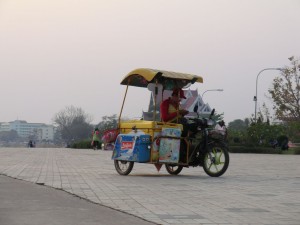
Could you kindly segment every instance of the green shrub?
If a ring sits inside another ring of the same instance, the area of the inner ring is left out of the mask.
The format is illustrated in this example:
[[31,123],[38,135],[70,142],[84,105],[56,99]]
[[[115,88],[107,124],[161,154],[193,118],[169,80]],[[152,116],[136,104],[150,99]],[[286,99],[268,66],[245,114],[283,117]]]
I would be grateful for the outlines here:
[[264,148],[262,146],[258,146],[256,145],[252,142],[247,142],[245,145],[245,147],[249,148],[253,148],[251,149],[256,148]]
[[241,146],[229,146],[229,152],[234,153],[254,153],[271,154],[281,154],[282,151],[279,148],[275,149],[267,147],[259,147]]
[[234,143],[240,143],[240,138],[238,137],[234,137],[233,140]]
[[91,140],[84,140],[76,142],[71,145],[71,148],[80,149],[92,149],[91,142]]
[[294,154],[299,155],[300,155],[300,147],[296,147],[294,151]]
[[280,146],[282,150],[287,150],[288,148],[288,142],[289,140],[287,136],[285,135],[280,135],[282,136],[277,137],[278,146]]

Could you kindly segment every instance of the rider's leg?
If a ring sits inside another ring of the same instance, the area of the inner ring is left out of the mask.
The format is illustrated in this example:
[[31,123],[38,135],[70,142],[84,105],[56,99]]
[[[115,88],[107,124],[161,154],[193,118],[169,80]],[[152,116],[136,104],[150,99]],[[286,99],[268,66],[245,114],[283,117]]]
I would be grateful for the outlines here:
[[184,138],[185,139],[181,139],[180,146],[180,156],[179,161],[183,163],[187,163],[187,149],[188,145],[186,139]]

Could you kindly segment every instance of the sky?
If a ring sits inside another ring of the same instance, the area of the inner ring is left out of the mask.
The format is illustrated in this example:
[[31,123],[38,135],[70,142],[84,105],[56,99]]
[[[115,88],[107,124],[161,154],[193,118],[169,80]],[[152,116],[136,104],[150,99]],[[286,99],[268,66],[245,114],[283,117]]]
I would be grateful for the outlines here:
[[[225,122],[248,118],[254,113],[254,100],[257,74],[263,69],[289,66],[289,56],[300,57],[300,0],[294,0],[125,0],[0,0],[0,122],[8,122],[18,119],[33,123],[52,123],[54,115],[68,106],[80,107],[92,117],[92,123],[99,123],[103,116],[119,114],[126,87],[119,84],[125,75],[137,68],[149,68],[188,73],[203,76],[204,84],[194,84],[190,88],[204,94],[203,99],[219,113],[224,113]],[[150,92],[145,88],[130,87],[125,103],[124,116],[137,119],[148,108]],[[258,109],[264,102],[272,109],[272,104],[267,95],[273,79],[281,73],[276,70],[266,70],[260,74],[258,82]],[[212,89],[223,89],[223,92],[207,91]]]

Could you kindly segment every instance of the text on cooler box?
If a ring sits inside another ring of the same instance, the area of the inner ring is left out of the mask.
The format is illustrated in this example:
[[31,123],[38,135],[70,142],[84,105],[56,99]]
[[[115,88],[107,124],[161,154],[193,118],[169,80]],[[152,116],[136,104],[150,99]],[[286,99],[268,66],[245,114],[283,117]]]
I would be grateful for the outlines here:
[[122,150],[127,149],[132,149],[133,147],[133,142],[131,141],[123,141],[121,145],[121,148]]

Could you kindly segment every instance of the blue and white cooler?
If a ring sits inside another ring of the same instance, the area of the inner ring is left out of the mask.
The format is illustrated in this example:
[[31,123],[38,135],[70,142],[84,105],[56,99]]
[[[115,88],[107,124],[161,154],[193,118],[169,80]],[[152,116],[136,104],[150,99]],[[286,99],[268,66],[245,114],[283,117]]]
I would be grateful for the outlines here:
[[115,147],[113,152],[112,159],[116,160],[120,160],[138,162],[148,162],[150,161],[151,141],[151,137],[152,136],[143,134],[144,135],[134,134],[119,134],[117,138],[115,143]]

